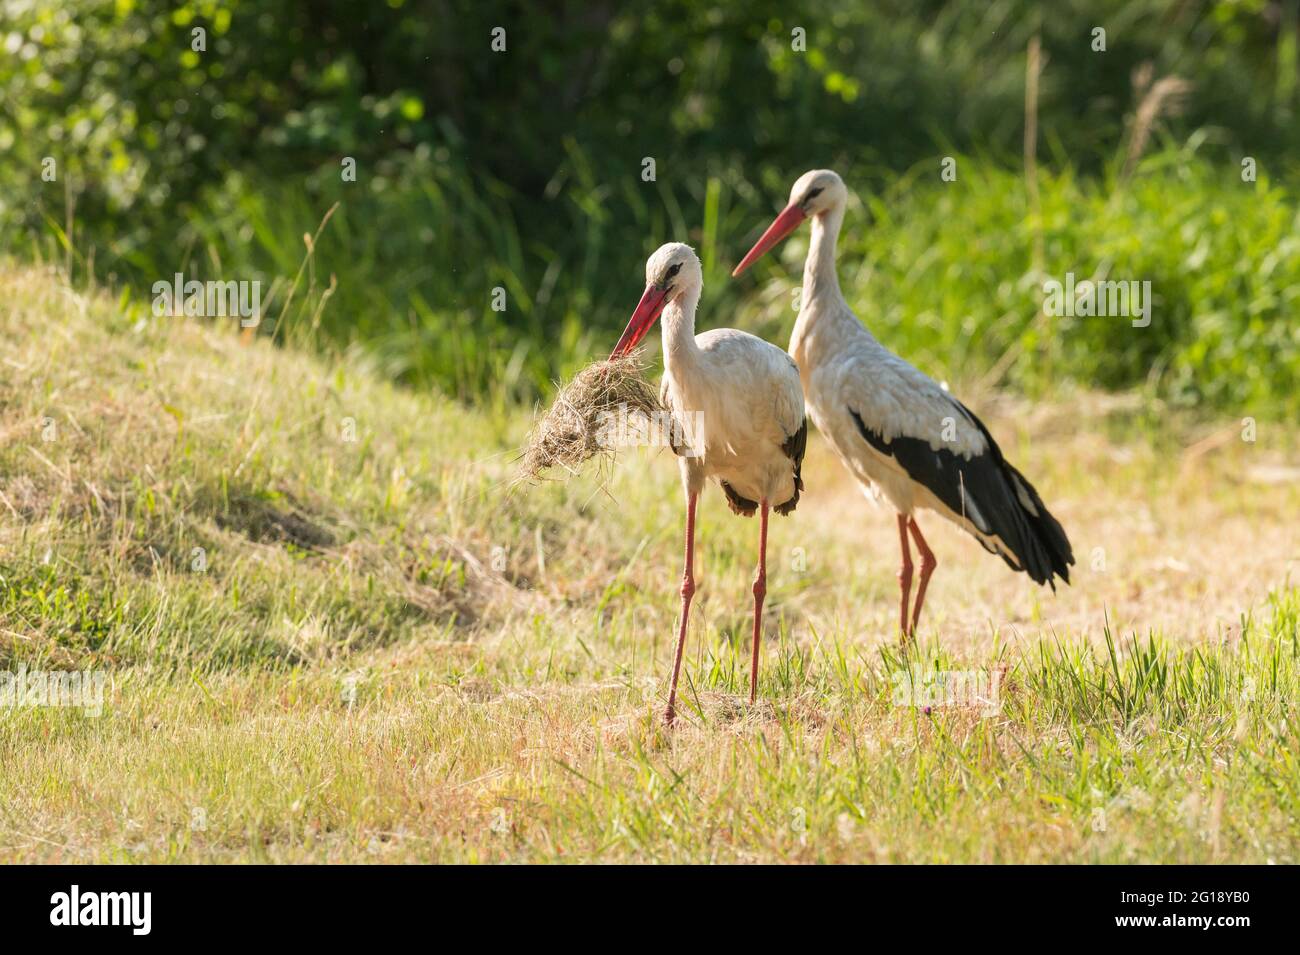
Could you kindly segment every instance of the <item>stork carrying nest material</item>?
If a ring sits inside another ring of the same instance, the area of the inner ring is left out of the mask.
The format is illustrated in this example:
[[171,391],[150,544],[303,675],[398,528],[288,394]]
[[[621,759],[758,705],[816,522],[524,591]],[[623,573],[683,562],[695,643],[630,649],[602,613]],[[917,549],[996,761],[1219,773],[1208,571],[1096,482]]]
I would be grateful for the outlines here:
[[627,444],[669,444],[663,437],[663,425],[671,420],[654,387],[643,375],[643,366],[635,356],[629,354],[590,364],[560,390],[549,410],[537,420],[527,442],[520,463],[520,480],[537,481],[557,466],[574,475],[579,467],[595,457],[600,457],[606,465],[612,461],[619,446]]

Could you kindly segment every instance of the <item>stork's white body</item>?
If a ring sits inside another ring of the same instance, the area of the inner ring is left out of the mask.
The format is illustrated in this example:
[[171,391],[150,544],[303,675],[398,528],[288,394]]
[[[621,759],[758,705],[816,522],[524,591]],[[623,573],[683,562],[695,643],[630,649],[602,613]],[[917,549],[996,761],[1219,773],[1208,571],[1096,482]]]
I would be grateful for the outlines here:
[[665,371],[660,396],[682,427],[693,455],[682,455],[680,462],[687,493],[698,493],[708,478],[727,484],[740,498],[779,507],[796,497],[795,469],[785,446],[804,423],[804,400],[798,371],[792,358],[778,347],[745,332],[732,329],[716,329],[693,335],[693,319],[674,303],[665,309],[662,324]]

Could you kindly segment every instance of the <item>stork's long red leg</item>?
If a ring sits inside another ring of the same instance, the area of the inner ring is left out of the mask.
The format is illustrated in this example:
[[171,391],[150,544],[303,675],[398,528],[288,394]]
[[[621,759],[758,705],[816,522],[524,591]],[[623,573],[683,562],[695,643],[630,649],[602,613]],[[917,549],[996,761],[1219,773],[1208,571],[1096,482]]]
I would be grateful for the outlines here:
[[910,635],[908,613],[909,598],[912,580],[913,565],[908,540],[908,526],[910,518],[900,513],[898,518],[901,552],[901,562],[898,578],[900,589],[900,631],[904,641]]
[[909,519],[910,530],[917,546],[920,557],[920,574],[917,590],[914,611],[911,623],[911,633],[915,634],[918,624],[929,580],[937,565],[937,560],[921,533],[919,526],[914,519]]
[[767,501],[763,500],[760,506],[760,533],[758,569],[753,586],[754,602],[754,614],[750,692],[750,704],[755,702],[757,689],[759,658],[762,630],[762,612],[766,589],[766,552],[769,509]]
[[696,506],[698,494],[691,492],[688,496],[685,549],[684,572],[680,591],[682,599],[680,626],[670,687],[670,693],[665,716],[666,723],[671,726],[674,722],[676,714],[675,707],[676,693],[686,638],[689,612],[695,586],[693,575],[693,560]]

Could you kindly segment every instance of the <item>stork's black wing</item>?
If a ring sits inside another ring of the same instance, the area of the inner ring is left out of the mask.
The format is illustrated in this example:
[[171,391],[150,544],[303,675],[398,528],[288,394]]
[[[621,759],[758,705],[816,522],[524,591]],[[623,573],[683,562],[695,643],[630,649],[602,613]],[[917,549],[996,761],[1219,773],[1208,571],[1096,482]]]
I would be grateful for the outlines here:
[[791,460],[793,465],[794,487],[794,495],[787,501],[774,507],[775,512],[782,515],[787,515],[794,511],[797,506],[804,487],[801,476],[801,469],[802,461],[805,455],[807,442],[807,418],[805,417],[796,432],[788,437],[787,441],[782,446],[782,450]]
[[963,518],[980,534],[976,537],[990,552],[998,553],[1011,568],[1025,571],[1036,583],[1054,585],[1054,576],[1069,582],[1068,567],[1074,563],[1072,548],[1059,522],[1049,513],[1033,486],[1003,456],[999,447],[982,422],[960,402],[947,396],[956,411],[983,434],[986,444],[982,452],[968,456],[943,447],[936,450],[928,438],[901,434],[887,438],[867,425],[857,411],[849,409],[864,440],[880,454],[893,458],[912,480],[926,487],[956,518]]

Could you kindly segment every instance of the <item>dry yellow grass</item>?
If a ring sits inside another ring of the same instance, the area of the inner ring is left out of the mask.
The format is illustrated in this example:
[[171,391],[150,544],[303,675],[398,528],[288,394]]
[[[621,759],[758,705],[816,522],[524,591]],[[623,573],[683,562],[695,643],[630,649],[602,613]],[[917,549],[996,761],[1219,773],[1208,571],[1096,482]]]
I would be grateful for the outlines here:
[[528,436],[520,464],[520,476],[523,481],[535,481],[558,469],[564,472],[561,478],[577,474],[578,467],[599,456],[607,466],[612,465],[618,445],[617,427],[621,421],[625,430],[635,422],[643,422],[642,429],[648,437],[652,425],[664,412],[655,388],[644,376],[643,367],[636,355],[626,355],[590,364],[561,388],[547,411],[536,420]]

